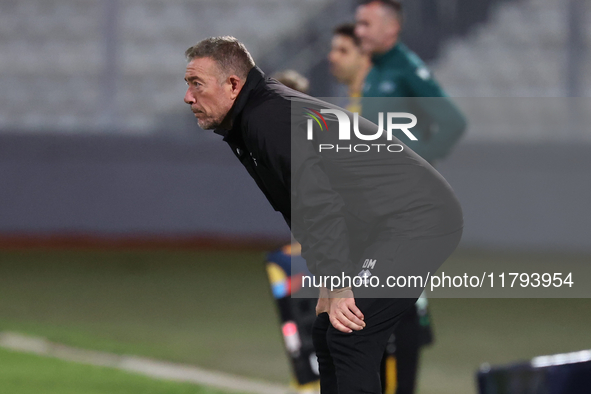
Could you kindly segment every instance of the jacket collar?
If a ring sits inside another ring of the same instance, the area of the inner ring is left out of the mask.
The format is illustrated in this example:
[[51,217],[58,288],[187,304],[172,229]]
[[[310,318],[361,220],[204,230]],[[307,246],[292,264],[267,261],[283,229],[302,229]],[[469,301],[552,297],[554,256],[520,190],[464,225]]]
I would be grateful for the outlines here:
[[374,54],[371,59],[373,64],[375,65],[379,65],[383,63],[387,62],[396,57],[397,53],[401,50],[402,44],[398,41],[392,48],[387,51],[383,53],[378,54]]
[[235,131],[240,129],[240,125],[236,121],[241,114],[248,101],[250,94],[265,77],[264,73],[258,66],[254,66],[248,73],[245,83],[242,88],[229,112],[228,111],[229,123],[232,125],[230,130],[219,128],[215,129],[214,133],[224,136],[224,141],[227,141],[228,139]]

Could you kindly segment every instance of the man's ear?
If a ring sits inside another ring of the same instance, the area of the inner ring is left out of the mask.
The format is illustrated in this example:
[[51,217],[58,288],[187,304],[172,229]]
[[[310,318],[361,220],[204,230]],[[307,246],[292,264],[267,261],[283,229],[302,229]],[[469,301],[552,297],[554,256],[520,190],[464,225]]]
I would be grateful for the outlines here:
[[394,24],[393,25],[396,37],[398,37],[399,36],[402,29],[402,26],[399,20],[396,20],[396,23]]
[[390,34],[398,38],[402,29],[402,27],[400,21],[397,16],[391,16],[391,17],[388,21],[387,25],[389,29]]
[[244,82],[241,78],[236,75],[232,75],[228,77],[229,88],[230,90],[230,98],[233,100],[237,97],[241,90],[244,83]]

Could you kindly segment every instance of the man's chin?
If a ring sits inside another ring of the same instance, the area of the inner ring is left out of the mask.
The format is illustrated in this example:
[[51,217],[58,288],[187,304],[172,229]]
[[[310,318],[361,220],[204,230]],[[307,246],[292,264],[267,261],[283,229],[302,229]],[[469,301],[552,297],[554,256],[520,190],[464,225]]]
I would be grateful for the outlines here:
[[343,74],[339,69],[332,67],[330,70],[331,73],[334,77],[339,83],[343,83]]
[[215,129],[219,127],[219,122],[205,121],[200,120],[198,119],[198,126],[204,130],[211,130]]
[[361,49],[362,53],[367,54],[365,55],[370,55],[376,52],[377,50],[376,45],[370,42],[362,42]]

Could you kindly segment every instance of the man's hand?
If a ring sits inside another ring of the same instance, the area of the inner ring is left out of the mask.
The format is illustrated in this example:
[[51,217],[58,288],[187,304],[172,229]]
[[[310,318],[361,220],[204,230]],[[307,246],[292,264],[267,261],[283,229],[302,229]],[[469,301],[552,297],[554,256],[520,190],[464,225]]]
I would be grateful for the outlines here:
[[321,287],[320,290],[318,302],[316,308],[316,316],[317,316],[324,312],[329,312],[329,293],[327,288],[325,287]]
[[346,333],[350,333],[354,330],[362,330],[366,325],[364,321],[363,322],[364,317],[362,313],[355,304],[354,296],[350,287],[346,288],[335,290],[329,292],[329,309],[328,311],[331,324],[338,330]]

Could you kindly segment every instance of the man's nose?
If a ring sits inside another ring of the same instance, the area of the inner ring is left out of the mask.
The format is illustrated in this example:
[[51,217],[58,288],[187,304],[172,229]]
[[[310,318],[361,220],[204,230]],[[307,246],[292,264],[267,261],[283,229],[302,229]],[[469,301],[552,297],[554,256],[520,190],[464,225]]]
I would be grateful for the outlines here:
[[185,94],[184,98],[184,102],[190,105],[194,104],[195,102],[193,95],[190,93],[190,89],[188,88]]

